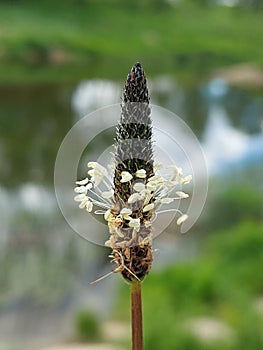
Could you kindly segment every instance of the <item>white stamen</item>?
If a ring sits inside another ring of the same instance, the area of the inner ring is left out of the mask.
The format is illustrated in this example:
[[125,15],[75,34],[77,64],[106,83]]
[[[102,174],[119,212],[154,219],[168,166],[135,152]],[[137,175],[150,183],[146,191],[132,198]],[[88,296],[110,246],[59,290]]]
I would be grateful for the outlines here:
[[89,201],[89,200],[86,196],[79,205],[80,210],[81,209],[84,209],[86,205]]
[[122,183],[129,182],[133,177],[129,172],[125,171],[124,170],[121,174],[122,177],[120,181]]
[[149,182],[146,184],[146,186],[147,190],[151,191],[155,191],[157,187],[156,183],[153,181]]
[[86,187],[87,191],[91,189],[93,187],[92,183],[88,183],[85,187]]
[[152,191],[146,191],[146,196],[144,202],[144,206],[148,204],[150,200],[153,196],[154,195],[150,192]]
[[168,209],[159,211],[156,212],[156,217],[153,219],[155,220],[157,216],[157,215],[170,212],[177,212],[181,214],[182,216],[182,212],[179,210],[174,208],[170,208],[172,209]]
[[168,180],[166,183],[167,188],[173,188],[180,183],[178,182],[180,181],[174,180]]
[[146,170],[144,169],[139,169],[141,170],[137,170],[135,174],[136,177],[139,178],[146,178]]
[[104,217],[104,219],[107,221],[111,221],[109,220],[114,219],[114,216],[112,214],[110,209],[109,209],[105,212]]
[[87,212],[91,212],[93,208],[93,203],[91,201],[87,201],[86,206],[86,210]]
[[159,175],[154,175],[148,179],[148,183],[153,181],[160,180],[163,178]]
[[187,176],[183,178],[182,177],[181,184],[186,184],[190,183],[192,179],[192,175],[189,175]]
[[187,220],[188,216],[187,214],[184,214],[178,218],[177,223],[179,225],[180,225]]
[[140,219],[138,218],[134,219],[132,218],[129,223],[129,226],[135,228],[137,230],[139,230],[140,226]]
[[108,199],[112,197],[114,193],[114,191],[112,190],[110,191],[105,191],[101,193],[102,197],[106,199]]
[[88,184],[89,180],[90,179],[86,178],[85,179],[78,181],[76,181],[76,184],[79,185],[84,185]]
[[105,204],[96,200],[92,199],[94,198],[89,198],[89,201],[90,199],[93,203],[93,204],[98,206],[102,208],[103,208],[107,209],[105,210],[110,209],[110,205],[109,204]]
[[93,213],[100,215],[105,215],[106,212],[103,210],[97,210]]
[[73,198],[75,199],[74,200],[78,202],[83,200],[88,197],[85,195],[87,194],[82,193],[80,194],[79,194]]
[[103,176],[107,176],[108,173],[105,167],[104,167],[98,163],[96,162],[88,162],[88,165],[86,165],[90,168],[96,169],[99,173],[103,174]]
[[132,210],[128,208],[123,208],[120,213],[121,217],[122,217],[126,220],[130,220],[131,219],[130,215],[132,214]]
[[166,169],[170,169],[174,172],[173,173],[170,180],[175,181],[173,180],[180,179],[182,177],[183,173],[182,172],[182,168],[180,167],[175,166],[177,165],[170,165],[166,167],[168,168]]
[[178,191],[175,193],[179,196],[177,197],[184,199],[182,198],[187,198],[190,196],[188,194],[182,191]]
[[134,203],[137,201],[141,200],[142,198],[140,194],[138,193],[134,193],[128,198],[128,202],[129,204]]
[[102,173],[96,169],[92,169],[88,171],[88,175],[92,176],[91,177],[91,182],[93,182],[95,187],[97,187],[102,181],[104,177],[103,173]]
[[161,204],[169,204],[175,200],[172,198],[167,198],[169,197],[165,198],[162,198],[160,201]]
[[139,182],[135,184],[134,185],[133,187],[135,191],[140,192],[144,191],[145,189],[145,185],[143,183]]
[[154,203],[151,203],[147,205],[143,208],[143,212],[146,212],[152,210],[154,207]]
[[74,187],[74,192],[78,193],[82,193],[87,194],[87,190],[86,186],[79,186],[75,188]]
[[158,170],[162,168],[163,166],[163,165],[160,161],[159,163],[155,163],[153,167]]

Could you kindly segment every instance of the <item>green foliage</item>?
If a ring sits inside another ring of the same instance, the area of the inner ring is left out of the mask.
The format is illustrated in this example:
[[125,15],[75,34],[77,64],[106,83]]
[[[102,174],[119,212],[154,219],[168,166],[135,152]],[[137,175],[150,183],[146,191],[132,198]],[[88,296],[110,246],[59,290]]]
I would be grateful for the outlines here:
[[83,341],[96,341],[100,339],[100,332],[99,323],[95,316],[91,312],[86,310],[81,310],[76,316],[76,328],[78,337]]
[[209,230],[209,232],[227,228],[233,226],[238,225],[240,221],[245,221],[262,220],[263,197],[262,190],[259,188],[247,186],[243,183],[236,185],[229,181],[227,187],[222,187],[219,183],[220,192],[210,197],[206,206],[207,210],[207,219],[204,224]]
[[171,325],[167,325],[167,328],[161,327],[163,330],[163,335],[161,338],[160,335],[161,331],[160,331],[160,325],[156,325],[156,327],[151,333],[151,337],[146,338],[145,346],[145,350],[156,350],[163,349],[170,350],[168,349],[175,350],[206,350],[207,348],[199,341],[195,338],[190,335],[185,331],[183,333],[182,329],[180,332],[176,331],[176,324],[173,324],[173,328]]
[[[0,59],[3,67],[0,71],[1,81],[23,81],[22,77],[35,80],[48,79],[77,80],[85,75],[94,76],[122,77],[128,66],[139,59],[147,68],[148,74],[161,72],[162,74],[176,71],[181,74],[194,74],[198,72],[206,72],[219,66],[250,61],[263,65],[263,55],[257,47],[261,47],[261,35],[263,12],[251,12],[246,10],[204,5],[205,1],[183,1],[173,6],[162,0],[129,2],[116,0],[108,1],[80,0],[76,1],[70,0],[63,2],[63,5],[58,2],[41,0],[37,2],[31,1],[18,1],[14,4],[9,2],[1,2],[0,7],[1,39],[1,52]],[[27,74],[25,66],[38,66],[33,74]],[[15,65],[16,72],[5,68]],[[50,66],[53,72],[47,72],[46,66]]]
[[218,271],[224,271],[221,278],[228,279],[231,284],[253,294],[258,294],[263,292],[263,277],[262,273],[263,259],[263,225],[253,221],[245,222],[234,228],[225,232],[218,232],[207,244],[211,258],[215,262]]
[[238,6],[243,7],[247,9],[261,10],[263,9],[263,5],[262,0],[239,0]]

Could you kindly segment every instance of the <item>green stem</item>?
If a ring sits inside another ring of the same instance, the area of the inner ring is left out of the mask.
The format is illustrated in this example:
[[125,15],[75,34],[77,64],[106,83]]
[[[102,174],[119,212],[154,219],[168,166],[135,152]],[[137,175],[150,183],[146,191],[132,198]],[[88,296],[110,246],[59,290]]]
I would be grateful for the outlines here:
[[141,290],[141,282],[139,281],[133,281],[131,284],[131,315],[132,337],[132,350],[143,350],[143,337],[142,316],[142,311]]

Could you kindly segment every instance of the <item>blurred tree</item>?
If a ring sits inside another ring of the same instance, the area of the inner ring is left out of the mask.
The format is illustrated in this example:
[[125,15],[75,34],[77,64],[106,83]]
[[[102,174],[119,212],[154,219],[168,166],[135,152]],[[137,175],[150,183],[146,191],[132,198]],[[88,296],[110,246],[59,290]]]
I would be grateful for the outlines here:
[[93,315],[90,311],[86,310],[81,310],[76,316],[76,327],[79,338],[84,341],[94,341],[99,339],[100,337],[99,323],[95,315]]
[[262,208],[263,204],[261,191],[255,188],[249,187],[244,184],[236,185],[237,186],[231,185],[220,189],[220,193],[215,194],[208,199],[207,206],[207,217],[202,225],[203,226],[208,228],[209,232],[220,229],[234,226],[244,220],[250,220],[258,222],[262,219]]
[[239,4],[240,8],[241,7],[256,9],[263,9],[263,1],[261,0],[239,0],[238,4]]

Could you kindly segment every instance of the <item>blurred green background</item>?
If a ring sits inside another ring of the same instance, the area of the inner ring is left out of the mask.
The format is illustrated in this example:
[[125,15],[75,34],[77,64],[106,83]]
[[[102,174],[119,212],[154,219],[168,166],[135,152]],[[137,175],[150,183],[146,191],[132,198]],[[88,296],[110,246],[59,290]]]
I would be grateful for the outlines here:
[[[59,211],[54,194],[53,177],[55,158],[63,138],[76,121],[92,110],[111,103],[118,103],[125,78],[131,66],[138,61],[142,63],[149,82],[151,101],[172,111],[185,120],[195,133],[203,147],[207,159],[210,178],[208,198],[203,213],[193,228],[183,237],[172,224],[155,242],[156,254],[153,270],[143,284],[143,297],[145,332],[145,349],[188,350],[224,350],[263,350],[263,196],[263,50],[262,43],[263,4],[261,0],[156,0],[127,1],[115,0],[66,0],[62,2],[47,0],[1,0],[0,5],[0,280],[0,350],[73,349],[73,342],[93,350],[102,342],[105,349],[129,349],[129,287],[116,275],[90,287],[89,282],[109,271],[108,249],[85,242],[72,231]],[[103,150],[111,136],[92,142],[87,151],[91,158],[97,148]]]

